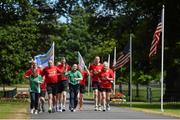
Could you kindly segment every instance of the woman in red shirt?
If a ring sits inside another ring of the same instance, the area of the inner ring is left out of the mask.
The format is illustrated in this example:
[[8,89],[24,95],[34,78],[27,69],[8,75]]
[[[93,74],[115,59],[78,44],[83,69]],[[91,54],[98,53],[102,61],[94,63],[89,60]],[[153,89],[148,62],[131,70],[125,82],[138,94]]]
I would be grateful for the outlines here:
[[112,70],[108,67],[108,63],[106,62],[102,63],[104,64],[104,67],[101,73],[100,74],[100,78],[99,76],[100,80],[100,87],[102,91],[102,97],[103,107],[103,111],[110,110],[109,101],[110,103],[110,96],[112,88],[112,83],[114,79],[114,74]]

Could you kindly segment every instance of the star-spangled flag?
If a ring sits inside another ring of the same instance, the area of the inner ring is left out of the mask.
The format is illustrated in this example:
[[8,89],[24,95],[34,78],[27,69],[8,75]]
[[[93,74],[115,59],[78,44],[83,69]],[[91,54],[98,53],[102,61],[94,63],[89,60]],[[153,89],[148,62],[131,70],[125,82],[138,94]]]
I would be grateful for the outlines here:
[[160,36],[162,31],[162,19],[158,24],[154,33],[153,37],[153,41],[152,41],[149,55],[150,58],[156,54],[157,54],[157,48],[160,40]]
[[129,42],[124,49],[120,54],[120,55],[117,60],[114,66],[114,70],[117,70],[123,66],[127,63],[129,62],[130,58],[130,47]]

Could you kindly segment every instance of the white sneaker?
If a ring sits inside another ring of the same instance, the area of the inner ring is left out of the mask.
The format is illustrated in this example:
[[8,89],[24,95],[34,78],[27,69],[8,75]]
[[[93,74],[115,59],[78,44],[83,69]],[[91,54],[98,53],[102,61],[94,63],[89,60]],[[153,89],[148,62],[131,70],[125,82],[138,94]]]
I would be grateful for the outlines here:
[[31,109],[30,113],[33,114],[34,113],[34,109]]
[[102,111],[102,110],[101,106],[98,106],[98,111]]
[[103,112],[107,111],[106,110],[105,106],[104,108],[103,106]]
[[35,110],[35,114],[38,114],[38,110]]
[[62,112],[65,112],[66,110],[64,105],[62,108]]
[[106,110],[109,111],[110,111],[110,105],[107,105]]
[[94,109],[96,111],[98,111],[98,106],[95,106]]

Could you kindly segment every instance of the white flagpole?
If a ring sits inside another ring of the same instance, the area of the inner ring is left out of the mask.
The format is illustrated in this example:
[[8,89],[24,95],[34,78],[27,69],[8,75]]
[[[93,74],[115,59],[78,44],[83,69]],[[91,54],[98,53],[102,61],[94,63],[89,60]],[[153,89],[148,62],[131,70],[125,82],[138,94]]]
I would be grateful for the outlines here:
[[130,34],[130,84],[129,82],[130,86],[129,84],[130,90],[130,107],[132,107],[132,40],[133,34]]
[[54,63],[54,59],[55,55],[54,57],[55,53],[55,49],[54,51],[55,48],[55,45],[53,41],[53,61]]
[[110,54],[108,54],[108,67],[110,67]]
[[164,11],[165,6],[163,4],[162,15],[162,46],[161,53],[162,51],[161,58],[161,112],[164,112],[163,105],[163,85],[164,75],[163,71],[164,67],[164,15],[165,9]]
[[[114,71],[114,77],[113,88],[114,88],[113,92],[115,95],[116,89],[115,90],[116,85],[116,71]],[[114,49],[114,61],[113,62],[115,63],[113,63],[115,67],[116,61],[116,46]]]
[[[90,95],[90,87],[91,87],[91,75],[90,75],[90,71],[88,76],[88,97]],[[90,68],[90,64],[89,64],[88,68]],[[88,70],[89,71],[89,70]]]

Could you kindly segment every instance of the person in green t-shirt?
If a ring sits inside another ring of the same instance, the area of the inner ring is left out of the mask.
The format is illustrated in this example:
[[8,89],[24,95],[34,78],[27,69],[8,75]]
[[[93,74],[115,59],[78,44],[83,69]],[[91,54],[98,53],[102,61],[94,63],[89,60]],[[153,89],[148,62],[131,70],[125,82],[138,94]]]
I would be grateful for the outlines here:
[[68,76],[69,80],[69,91],[70,97],[69,110],[70,108],[71,112],[75,112],[76,106],[77,108],[78,100],[78,96],[80,84],[79,86],[80,79],[81,81],[83,78],[81,73],[79,73],[81,72],[77,70],[77,64],[74,64],[72,67],[71,71],[69,71],[66,75]]
[[31,75],[27,78],[29,81],[30,88],[29,91],[30,91],[30,95],[31,103],[30,102],[31,113],[34,114],[32,113],[38,114],[38,107],[39,95],[41,91],[40,90],[40,83],[44,82],[41,80],[43,80],[41,76],[42,75],[39,75],[36,69],[32,69],[32,75]]

